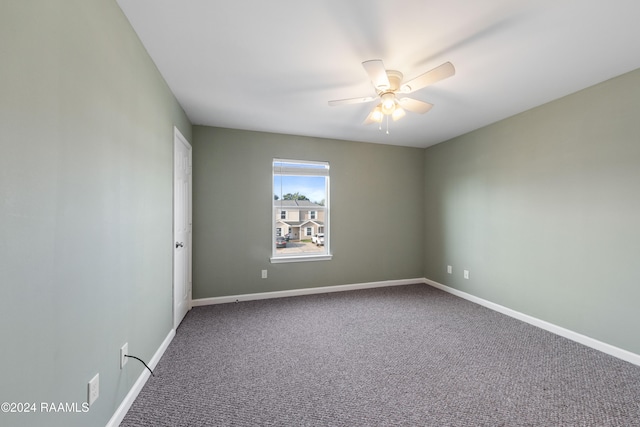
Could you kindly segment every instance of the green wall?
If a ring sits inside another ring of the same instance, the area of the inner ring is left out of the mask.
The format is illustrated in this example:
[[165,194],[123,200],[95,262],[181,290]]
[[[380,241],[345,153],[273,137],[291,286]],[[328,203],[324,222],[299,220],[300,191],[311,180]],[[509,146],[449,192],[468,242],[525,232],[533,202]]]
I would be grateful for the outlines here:
[[[640,249],[640,69],[425,150],[426,230],[425,277],[635,353],[640,353],[640,270],[638,262]],[[462,279],[462,269],[470,270],[470,280]],[[454,266],[454,275],[446,274],[446,265]]]
[[[202,298],[398,279],[423,277],[424,249],[424,212],[423,153],[422,149],[196,126],[193,131],[194,185],[193,298]],[[331,244],[332,260],[297,263],[270,264],[272,229],[272,161],[274,157],[308,160],[330,161],[331,171]],[[261,279],[261,269],[268,269],[268,279]]]
[[88,380],[100,373],[100,396],[87,414],[0,414],[0,426],[104,426],[140,374],[143,365],[130,361],[124,370],[119,370],[119,347],[128,341],[130,353],[149,361],[172,327],[172,171],[174,123],[189,140],[192,127],[114,0],[3,0],[0,4],[0,112],[1,143],[0,168],[0,336],[0,402],[86,402]]

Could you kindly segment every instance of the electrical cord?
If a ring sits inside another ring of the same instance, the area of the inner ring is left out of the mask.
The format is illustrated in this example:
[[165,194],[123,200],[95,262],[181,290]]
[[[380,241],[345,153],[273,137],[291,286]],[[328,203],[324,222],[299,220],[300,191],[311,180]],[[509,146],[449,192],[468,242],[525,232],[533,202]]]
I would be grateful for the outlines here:
[[143,360],[135,356],[129,355],[124,355],[124,357],[133,358],[139,361],[148,369],[152,376],[155,376],[153,372]]

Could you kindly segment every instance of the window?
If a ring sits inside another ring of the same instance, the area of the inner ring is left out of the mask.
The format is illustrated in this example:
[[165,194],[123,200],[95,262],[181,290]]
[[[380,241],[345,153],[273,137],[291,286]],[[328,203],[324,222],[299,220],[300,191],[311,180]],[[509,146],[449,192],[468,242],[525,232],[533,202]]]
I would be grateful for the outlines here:
[[[285,262],[327,260],[331,259],[329,240],[329,163],[316,161],[273,159],[272,254],[271,263]],[[323,243],[313,242],[313,235],[320,232],[324,233]],[[276,244],[277,237],[281,236],[282,230],[288,230],[285,246],[281,240]]]

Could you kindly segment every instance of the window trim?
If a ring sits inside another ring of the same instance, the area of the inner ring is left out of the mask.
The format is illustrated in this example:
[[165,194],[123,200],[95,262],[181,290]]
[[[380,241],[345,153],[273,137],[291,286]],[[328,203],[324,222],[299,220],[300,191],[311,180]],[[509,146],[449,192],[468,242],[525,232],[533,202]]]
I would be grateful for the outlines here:
[[332,260],[332,254],[323,254],[321,255],[302,255],[298,256],[276,257],[271,257],[270,261],[272,264],[285,263],[303,262],[312,261],[325,261]]
[[[320,176],[325,178],[325,203],[321,210],[324,211],[323,229],[330,229],[330,165],[328,161],[316,161],[292,159],[273,158],[271,167],[272,173],[272,192],[274,191],[273,184],[275,175],[314,176]],[[272,205],[271,248],[270,263],[282,263],[316,261],[324,261],[333,259],[330,249],[330,236],[324,231],[325,237],[324,251],[316,254],[284,255],[276,256],[275,240],[276,236],[275,224],[280,219],[280,210],[276,211],[277,206],[274,199]],[[290,163],[302,165],[308,164],[313,165],[324,166],[321,168],[310,168],[280,167],[276,166],[277,163]],[[316,218],[318,218],[318,209],[315,209],[316,213]]]

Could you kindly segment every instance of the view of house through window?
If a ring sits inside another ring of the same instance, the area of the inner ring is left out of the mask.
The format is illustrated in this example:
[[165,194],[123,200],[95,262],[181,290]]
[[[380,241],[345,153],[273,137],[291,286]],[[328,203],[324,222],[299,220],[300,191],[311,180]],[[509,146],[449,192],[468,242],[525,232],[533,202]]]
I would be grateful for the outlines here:
[[273,254],[272,261],[327,259],[329,252],[329,164],[325,162],[274,159],[273,164]]

